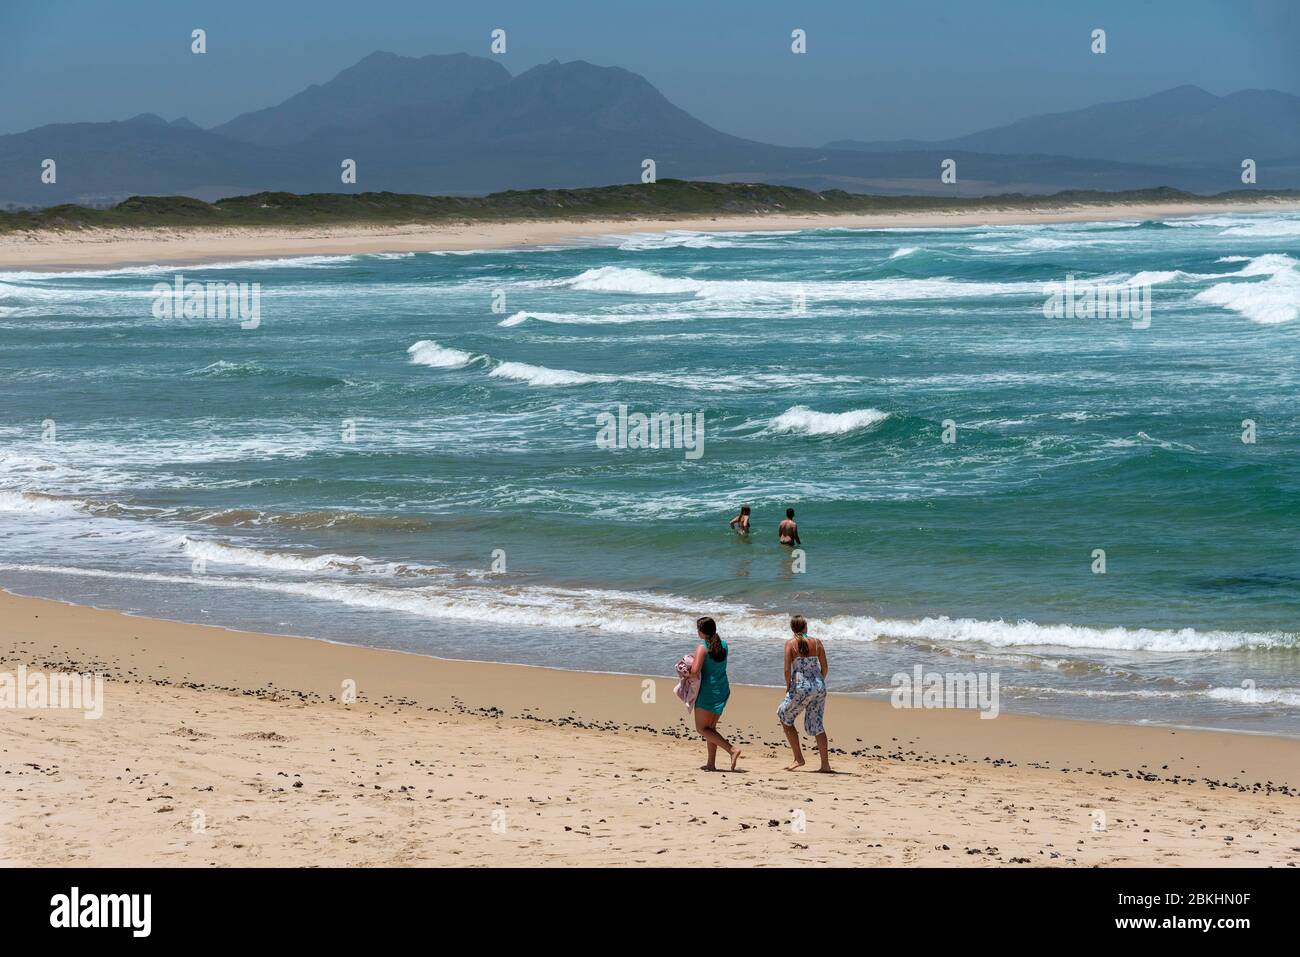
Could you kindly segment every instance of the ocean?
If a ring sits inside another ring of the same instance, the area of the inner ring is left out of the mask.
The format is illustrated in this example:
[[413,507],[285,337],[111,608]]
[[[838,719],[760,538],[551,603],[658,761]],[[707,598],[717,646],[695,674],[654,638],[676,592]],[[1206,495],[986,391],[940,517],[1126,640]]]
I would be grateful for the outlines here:
[[[789,614],[804,613],[829,647],[831,690],[887,698],[900,672],[997,674],[1003,711],[1300,735],[1300,215],[1269,213],[1138,221],[971,228],[633,233],[544,248],[342,256],[0,275],[0,587],[156,616],[449,656],[604,672],[665,674],[694,641],[694,617],[712,614],[732,648],[732,680],[778,687]],[[157,313],[156,283],[173,284],[258,282],[259,319]],[[1045,302],[1062,288],[1147,289],[1144,316],[1045,315]],[[787,507],[797,510],[802,551],[779,547],[775,530]],[[639,413],[666,427],[658,448],[637,447]],[[727,528],[742,502],[754,512],[748,541]]]

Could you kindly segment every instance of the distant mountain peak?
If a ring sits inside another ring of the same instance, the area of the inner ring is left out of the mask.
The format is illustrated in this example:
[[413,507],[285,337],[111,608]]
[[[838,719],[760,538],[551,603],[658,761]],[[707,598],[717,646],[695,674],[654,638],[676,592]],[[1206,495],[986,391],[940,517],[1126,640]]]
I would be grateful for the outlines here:
[[436,66],[440,64],[462,64],[472,61],[495,63],[500,66],[498,61],[461,52],[446,54],[428,54],[417,57],[401,55],[386,51],[374,51],[351,66],[339,72],[331,83],[342,77],[359,73],[408,68],[418,69],[422,66]]
[[564,61],[554,59],[550,61],[533,67],[520,75],[544,73],[562,73],[576,75],[617,75],[634,78],[643,82],[648,82],[640,75],[621,67],[613,66],[602,66],[583,59]]
[[410,57],[377,50],[322,84],[312,85],[276,106],[241,115],[212,131],[244,141],[266,146],[284,146],[302,142],[336,129],[355,129],[390,113],[429,108],[436,104],[462,101],[476,91],[507,84],[512,76],[498,60],[461,53]]
[[1100,104],[1090,109],[1095,109],[1121,103],[1158,105],[1165,107],[1196,109],[1208,107],[1218,102],[1221,98],[1198,86],[1190,84],[1184,84],[1157,92],[1146,96]]
[[147,112],[138,114],[123,121],[125,123],[137,125],[168,126],[168,124],[166,120],[157,114]]
[[1292,158],[1300,156],[1300,97],[1274,90],[1243,90],[1222,97],[1187,83],[1142,97],[1101,103],[1079,109],[1035,115],[1008,124],[949,139],[932,141],[839,141],[826,147],[881,152],[900,150],[962,150],[1001,155],[1060,155],[1083,159],[1181,167],[1218,165],[1226,171],[1235,169],[1243,157]]
[[1207,91],[1203,88],[1193,84],[1183,84],[1154,94],[1150,98],[1176,95],[1181,96],[1195,97],[1204,100],[1211,100],[1219,98]]

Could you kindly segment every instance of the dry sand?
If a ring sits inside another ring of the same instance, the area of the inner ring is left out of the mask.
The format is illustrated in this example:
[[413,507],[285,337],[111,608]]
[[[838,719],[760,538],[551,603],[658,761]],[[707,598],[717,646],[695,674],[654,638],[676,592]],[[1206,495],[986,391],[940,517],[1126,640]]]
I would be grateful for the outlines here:
[[783,230],[838,227],[866,228],[929,227],[1155,219],[1202,214],[1300,210],[1300,200],[1264,200],[1235,202],[1194,202],[1141,205],[1081,205],[1046,207],[1036,210],[929,212],[832,215],[761,214],[671,219],[627,219],[485,222],[416,226],[362,226],[116,229],[45,231],[0,235],[0,267],[50,269],[240,260],[290,256],[526,247],[561,243],[613,234],[672,230],[720,231],[735,230]]
[[[464,662],[162,621],[0,593],[0,670],[101,671],[108,677],[103,718],[56,710],[0,710],[0,860],[10,865],[581,865],[1300,866],[1300,740],[1003,716],[983,721],[973,712],[895,710],[884,703],[834,695],[826,710],[837,776],[781,770],[788,759],[774,716],[778,689],[736,687],[720,729],[742,745],[741,774],[700,772],[704,747],[687,727],[670,678],[654,678],[655,703],[645,702],[645,678]],[[356,682],[357,704],[338,701],[348,680]]]

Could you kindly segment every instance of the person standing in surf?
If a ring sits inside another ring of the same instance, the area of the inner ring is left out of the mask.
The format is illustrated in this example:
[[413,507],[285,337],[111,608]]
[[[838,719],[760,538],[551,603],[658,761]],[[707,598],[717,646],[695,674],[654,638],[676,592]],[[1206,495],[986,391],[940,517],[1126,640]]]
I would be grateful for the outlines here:
[[741,752],[718,733],[717,724],[728,700],[730,692],[727,674],[728,648],[726,642],[718,635],[715,621],[709,617],[702,617],[696,620],[698,638],[702,641],[695,653],[690,675],[700,677],[700,687],[694,705],[694,717],[697,730],[707,743],[706,763],[701,769],[707,771],[716,771],[716,754],[719,747],[727,752],[731,760],[731,770],[735,771]]
[[797,523],[794,520],[794,508],[786,508],[786,517],[779,525],[778,532],[780,545],[801,546]]
[[749,505],[745,504],[740,506],[739,514],[729,522],[730,527],[743,537],[747,536],[750,529],[750,514],[751,510]]

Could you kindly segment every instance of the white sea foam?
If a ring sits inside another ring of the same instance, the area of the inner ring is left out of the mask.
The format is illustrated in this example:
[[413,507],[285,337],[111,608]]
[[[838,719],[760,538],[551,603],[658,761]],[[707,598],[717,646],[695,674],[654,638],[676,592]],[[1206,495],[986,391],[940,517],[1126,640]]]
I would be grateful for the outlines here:
[[1185,451],[1200,452],[1200,450],[1190,444],[1169,440],[1154,438],[1144,431],[1139,431],[1136,435],[1137,439],[1146,444],[1153,445],[1166,450],[1172,450],[1177,449]]
[[621,251],[651,251],[675,248],[710,249],[731,248],[745,244],[742,240],[751,239],[763,240],[768,238],[798,235],[802,230],[732,230],[714,231],[666,230],[668,231],[625,234],[613,234],[597,238],[597,242],[604,244],[615,244]]
[[1292,322],[1300,315],[1300,274],[1297,270],[1297,260],[1284,254],[1266,254],[1252,259],[1240,270],[1232,275],[1240,277],[1264,276],[1263,281],[1249,282],[1221,282],[1195,295],[1196,301],[1222,306],[1260,324],[1271,325]]
[[302,555],[236,546],[214,541],[200,541],[183,535],[179,540],[180,548],[186,557],[219,564],[231,564],[266,570],[296,572],[315,572],[337,570],[357,570],[373,562],[363,556],[345,556],[333,554]]
[[531,319],[539,321],[546,321],[555,322],[562,321],[561,314],[547,313],[532,313],[524,311],[514,313],[498,323],[499,326],[506,327],[511,327],[519,325]]
[[947,642],[977,642],[997,647],[1053,646],[1066,648],[1172,652],[1209,652],[1247,648],[1294,647],[1299,636],[1294,634],[1199,631],[1189,628],[1174,630],[1117,627],[1099,628],[1071,625],[1043,625],[1028,621],[1007,622],[999,620],[951,619],[945,616],[911,621],[878,621],[863,629],[863,635],[920,639]]
[[514,327],[530,321],[552,324],[569,325],[617,325],[656,322],[667,322],[689,320],[698,318],[704,313],[680,311],[671,312],[645,312],[592,314],[521,311],[514,313],[497,324],[503,327]]
[[1204,696],[1214,700],[1251,705],[1282,705],[1287,707],[1300,708],[1300,689],[1268,688],[1216,687],[1203,692]]
[[1294,219],[1275,219],[1247,223],[1230,226],[1222,231],[1220,235],[1236,237],[1281,237],[1300,236],[1300,220]]
[[313,554],[256,548],[212,540],[199,540],[185,535],[173,540],[186,557],[218,565],[231,565],[275,572],[304,573],[337,573],[360,574],[370,578],[404,578],[417,577],[424,579],[434,576],[454,576],[453,571],[445,567],[408,563],[375,561],[364,556],[349,556],[331,553]]
[[1287,254],[1269,253],[1248,259],[1247,265],[1233,275],[1242,276],[1274,275],[1280,273],[1293,273],[1300,264],[1291,256]]
[[590,374],[511,361],[496,361],[486,356],[476,356],[464,351],[448,348],[428,340],[422,340],[407,348],[412,357],[412,362],[432,367],[449,369],[462,368],[479,358],[487,364],[490,377],[524,382],[539,387],[578,385],[607,381],[618,381],[620,377],[597,374]]
[[590,269],[567,281],[567,285],[577,290],[647,294],[670,294],[697,293],[706,287],[705,281],[686,278],[675,278],[663,277],[642,269],[608,266]]
[[541,244],[537,245],[453,250],[430,250],[430,254],[436,256],[463,256],[494,255],[559,251],[572,247],[562,244]]
[[1172,217],[1161,222],[1162,225],[1175,228],[1202,228],[1211,227],[1220,229],[1231,226],[1250,225],[1259,221],[1259,219],[1241,215],[1217,214],[1210,215],[1193,215]]
[[1267,707],[1300,708],[1300,692],[1292,689],[1245,689],[1237,687],[1219,687],[1207,689],[1187,689],[1173,690],[1146,688],[1106,689],[1067,686],[1063,687],[1016,687],[1013,692],[1018,696],[1041,697],[1075,697],[1112,700],[1136,699],[1183,700],[1206,699],[1234,704]]
[[899,247],[890,255],[889,259],[895,259],[908,256],[918,251],[918,247]]
[[608,381],[618,381],[618,377],[605,375],[583,373],[560,369],[555,369],[518,362],[506,362],[495,365],[488,373],[491,377],[508,379],[525,382],[534,386],[555,386],[578,385]]
[[777,433],[798,433],[808,435],[833,435],[844,434],[872,427],[889,417],[889,413],[872,408],[858,409],[840,413],[817,412],[805,406],[795,406],[772,419],[769,425],[770,430]]
[[437,343],[429,340],[421,340],[407,348],[413,363],[439,368],[459,368],[469,364],[475,358],[472,354],[462,351],[441,346]]
[[265,270],[281,268],[322,268],[354,261],[357,257],[353,255],[314,255],[308,256],[184,264],[157,264],[100,269],[52,272],[34,271],[0,271],[0,282],[38,282],[56,279],[78,279],[180,273],[194,273],[221,270]]
[[[276,592],[340,603],[352,607],[405,612],[431,618],[473,621],[478,623],[555,628],[571,635],[575,627],[620,634],[680,635],[684,623],[703,613],[717,618],[724,633],[777,642],[788,637],[788,617],[735,603],[692,600],[675,596],[596,589],[571,589],[539,586],[493,587],[433,581],[426,586],[399,588],[362,580],[296,581],[222,577],[211,573],[189,576],[30,564],[0,563],[0,570],[8,570]],[[1006,647],[1053,647],[1175,653],[1208,652],[1249,648],[1296,647],[1296,634],[1082,627],[940,617],[915,620],[890,620],[859,616],[838,616],[810,621],[812,632],[830,641],[873,641],[884,638]],[[337,562],[340,556],[320,556]]]
[[18,491],[0,491],[0,512],[19,513],[42,518],[64,519],[69,518],[80,520],[99,517],[116,518],[135,516],[140,517],[152,517],[161,513],[161,509],[151,507],[127,505],[111,500],[99,501],[26,490]]
[[237,376],[241,374],[255,374],[266,370],[256,362],[234,362],[222,359],[209,364],[199,369],[192,370],[185,374],[198,377],[216,377]]
[[0,512],[13,512],[42,515],[69,517],[79,517],[85,513],[84,504],[74,500],[57,498],[40,494],[28,492],[0,491]]
[[976,252],[1009,255],[1027,255],[1040,252],[1064,250],[1102,246],[1127,245],[1134,241],[1127,238],[1104,238],[1073,235],[1071,236],[1031,236],[1015,239],[1004,236],[977,236],[972,238],[978,240],[997,238],[1000,242],[971,244],[968,248]]
[[408,348],[412,362],[437,368],[454,369],[476,363],[486,370],[489,377],[526,383],[538,387],[571,386],[617,382],[640,383],[694,391],[723,392],[805,387],[811,385],[851,384],[859,381],[856,377],[827,375],[815,373],[780,373],[757,371],[746,373],[719,374],[707,371],[699,372],[686,371],[665,373],[634,372],[623,374],[589,373],[496,359],[487,355],[476,355],[442,346],[429,340],[422,340]]
[[1141,271],[1135,274],[1127,280],[1127,285],[1153,285],[1181,281],[1196,281],[1214,278],[1219,278],[1212,275],[1190,273],[1180,270],[1170,271]]
[[56,473],[63,467],[47,458],[27,454],[8,449],[0,449],[0,476],[28,478],[37,473]]
[[736,244],[717,234],[705,233],[683,230],[671,230],[661,233],[636,233],[628,235],[615,235],[607,238],[617,244],[617,248],[622,251],[640,251],[679,248],[707,249],[730,248]]
[[[772,301],[793,302],[796,295],[810,301],[889,301],[922,300],[1009,295],[1041,295],[1046,287],[1042,282],[970,282],[941,277],[926,279],[898,278],[872,280],[833,281],[705,280],[684,277],[668,277],[637,268],[598,267],[557,283],[577,290],[642,295],[691,295],[697,298],[739,302]],[[553,279],[539,284],[557,284]]]

